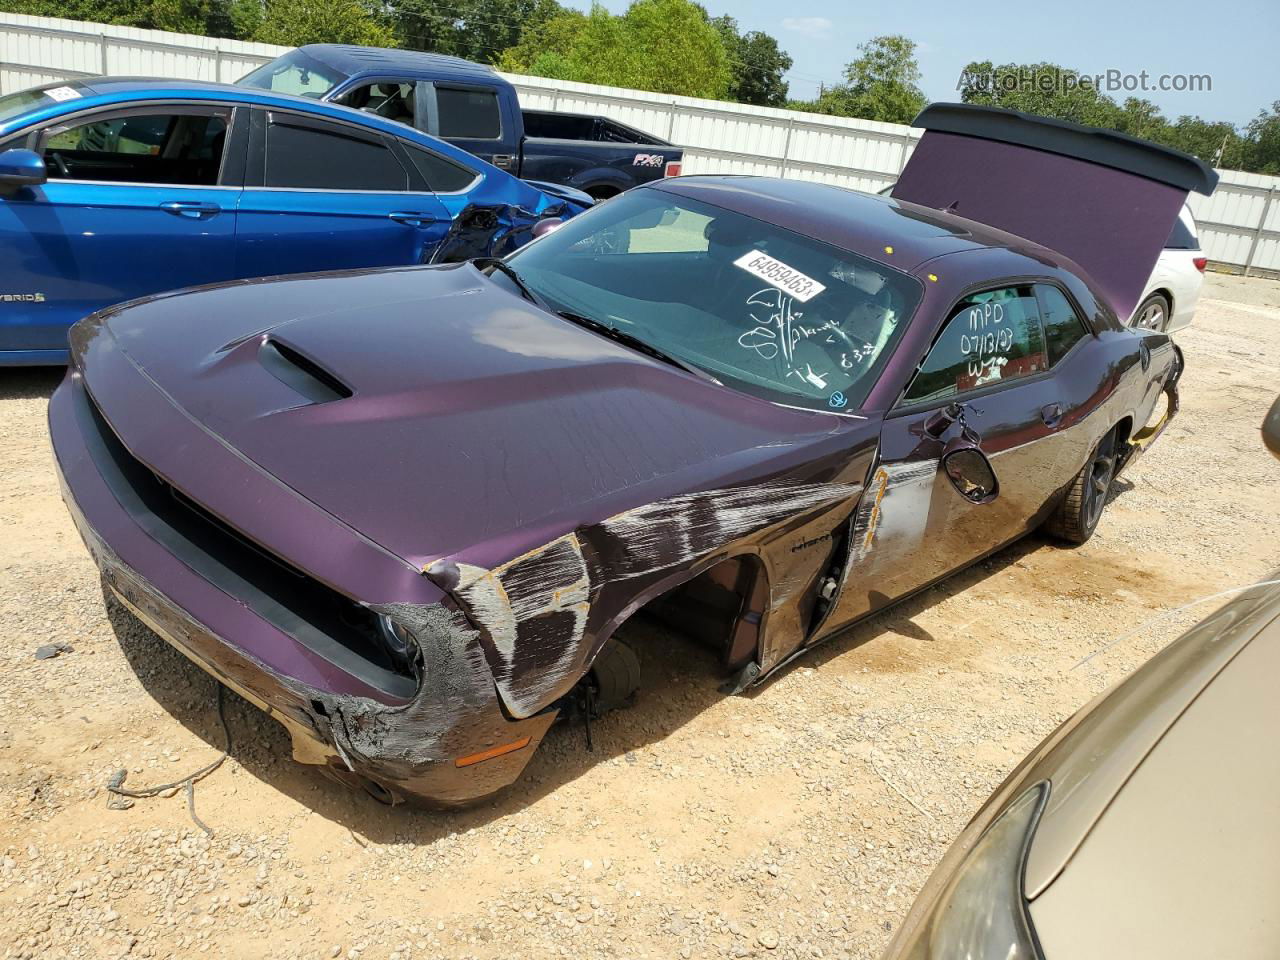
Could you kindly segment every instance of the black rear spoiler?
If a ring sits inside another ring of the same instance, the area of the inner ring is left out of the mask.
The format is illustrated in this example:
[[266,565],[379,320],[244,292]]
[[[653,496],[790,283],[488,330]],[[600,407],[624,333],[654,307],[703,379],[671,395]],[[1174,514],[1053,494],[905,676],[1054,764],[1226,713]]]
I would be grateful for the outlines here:
[[1194,156],[1117,132],[989,106],[943,103],[930,105],[917,116],[913,125],[926,129],[891,192],[894,198],[944,210],[1025,238],[1062,254],[1083,268],[1122,321],[1129,317],[1141,295],[1190,190],[1209,196],[1219,180],[1215,171]]
[[974,137],[1027,147],[1114,168],[1208,196],[1212,194],[1219,180],[1217,172],[1198,158],[1175,149],[1112,130],[990,106],[956,103],[936,103],[925,107],[912,122],[912,127]]

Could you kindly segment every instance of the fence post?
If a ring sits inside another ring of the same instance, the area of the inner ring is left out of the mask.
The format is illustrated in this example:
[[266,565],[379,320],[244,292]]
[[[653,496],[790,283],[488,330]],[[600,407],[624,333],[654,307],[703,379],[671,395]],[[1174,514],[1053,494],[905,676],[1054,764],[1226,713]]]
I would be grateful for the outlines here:
[[1265,226],[1271,205],[1276,192],[1276,186],[1268,188],[1265,201],[1256,227],[1254,231],[1249,250],[1244,267],[1243,276],[1249,276],[1258,245]]
[[900,150],[899,175],[907,164],[908,156],[908,149],[911,143],[911,138],[910,134],[902,134],[900,142],[901,149]]
[[673,99],[671,102],[668,126],[665,139],[670,142],[672,140],[677,112],[677,101]]
[[556,112],[558,108],[559,94],[559,88],[554,88],[552,92],[552,97],[551,112]]
[[104,33],[99,35],[100,47],[100,71],[101,75],[105,76],[109,74],[108,57],[108,36]]
[[214,48],[215,58],[215,82],[222,82],[222,58],[223,56],[221,46]]
[[788,161],[790,157],[790,149],[795,122],[795,117],[788,117],[786,134],[784,144],[784,148],[779,171],[779,177],[785,177],[788,169]]

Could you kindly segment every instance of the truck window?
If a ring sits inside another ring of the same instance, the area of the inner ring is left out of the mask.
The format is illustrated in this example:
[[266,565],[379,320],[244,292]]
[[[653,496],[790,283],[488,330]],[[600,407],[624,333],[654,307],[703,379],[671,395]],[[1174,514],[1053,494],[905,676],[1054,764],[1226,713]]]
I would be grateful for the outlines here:
[[271,188],[368,191],[406,191],[408,187],[407,173],[386,145],[354,134],[337,125],[296,125],[274,118],[267,129],[264,186]]
[[476,172],[466,167],[412,144],[402,142],[411,160],[426,181],[432,191],[441,193],[460,192],[470,186],[477,178]]
[[499,102],[496,92],[471,89],[452,88],[436,85],[439,129],[439,136],[444,138],[473,139],[499,139],[501,135],[501,122]]
[[336,102],[366,112],[412,126],[415,126],[415,85],[411,82],[380,81],[355,88],[339,97]]

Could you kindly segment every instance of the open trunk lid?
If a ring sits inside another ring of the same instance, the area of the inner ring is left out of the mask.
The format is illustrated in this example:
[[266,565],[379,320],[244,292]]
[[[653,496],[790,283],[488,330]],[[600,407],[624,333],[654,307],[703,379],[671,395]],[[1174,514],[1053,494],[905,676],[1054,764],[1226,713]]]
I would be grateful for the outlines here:
[[1117,132],[987,106],[941,103],[928,106],[912,124],[926,130],[892,191],[893,197],[943,210],[1005,230],[1064,254],[1086,269],[1119,317],[1128,317],[1136,305],[1189,191],[1211,195],[1219,177],[1209,166],[1193,156]]

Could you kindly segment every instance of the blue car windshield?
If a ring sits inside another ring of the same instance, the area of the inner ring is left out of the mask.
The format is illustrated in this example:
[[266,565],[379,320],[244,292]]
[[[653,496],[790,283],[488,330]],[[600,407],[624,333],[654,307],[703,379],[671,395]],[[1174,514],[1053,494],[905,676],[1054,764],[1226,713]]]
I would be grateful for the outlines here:
[[344,74],[316,60],[300,50],[294,50],[256,69],[238,81],[238,85],[258,88],[279,93],[322,99],[332,90],[347,79]]
[[864,400],[920,299],[919,282],[881,263],[745,215],[655,189],[639,189],[614,197],[512,255],[509,262],[528,286],[555,309],[611,326],[715,377],[725,385],[774,402],[826,411],[854,409]]
[[[9,121],[29,111],[55,103],[59,98],[48,94],[49,87],[23,90],[0,97],[0,125]],[[56,91],[67,91],[68,96],[75,97],[80,95],[72,85],[52,88]]]

